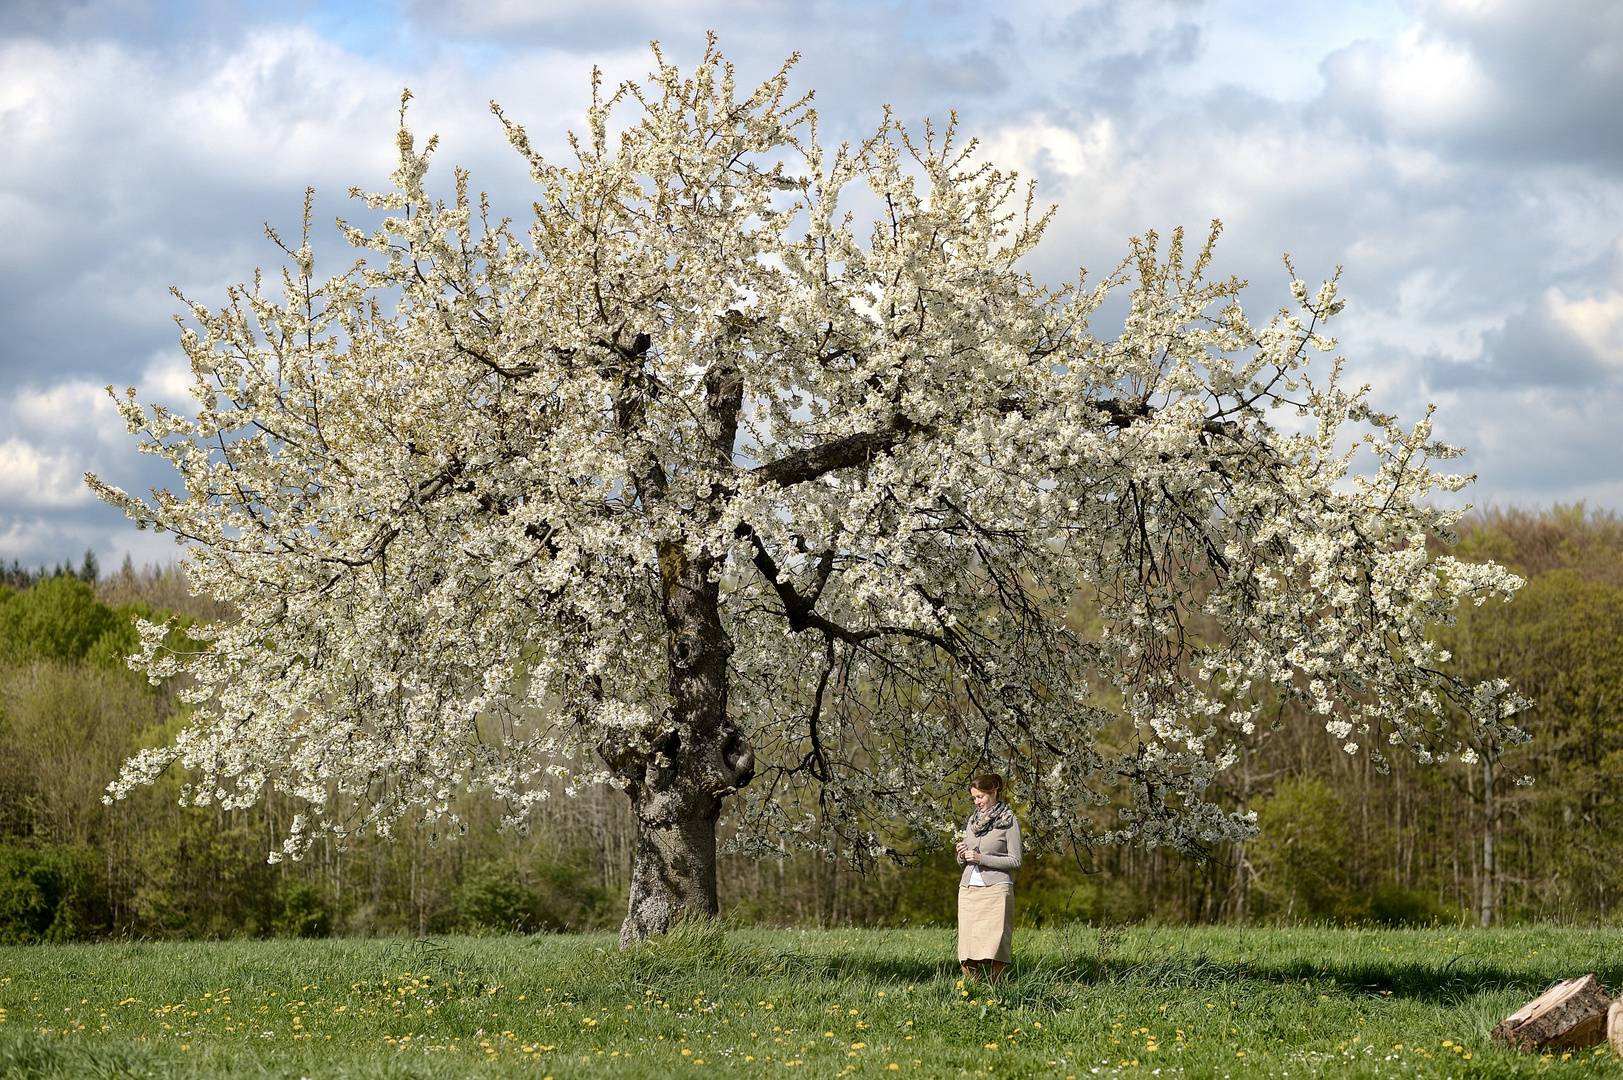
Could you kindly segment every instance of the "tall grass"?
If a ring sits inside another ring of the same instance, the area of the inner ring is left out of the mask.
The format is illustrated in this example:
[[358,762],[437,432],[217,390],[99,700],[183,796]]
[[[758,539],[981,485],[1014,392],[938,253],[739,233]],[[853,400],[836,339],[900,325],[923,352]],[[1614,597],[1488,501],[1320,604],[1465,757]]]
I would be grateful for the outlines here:
[[1620,1064],[1611,1052],[1531,1057],[1499,1050],[1488,1041],[1492,1025],[1558,978],[1593,970],[1611,988],[1623,984],[1623,954],[1609,931],[1532,928],[1505,930],[1186,929],[1066,927],[1018,933],[1013,976],[997,987],[960,982],[950,930],[762,931],[699,923],[624,953],[609,935],[41,946],[0,948],[0,1078],[27,1077],[651,1077],[720,1075],[809,1077],[1114,1076],[1616,1076]]

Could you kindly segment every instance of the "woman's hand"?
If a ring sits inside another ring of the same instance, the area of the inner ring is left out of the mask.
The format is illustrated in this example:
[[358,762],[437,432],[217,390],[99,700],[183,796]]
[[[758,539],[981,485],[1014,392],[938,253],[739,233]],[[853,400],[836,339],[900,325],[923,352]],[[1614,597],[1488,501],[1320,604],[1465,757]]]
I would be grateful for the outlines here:
[[972,863],[980,863],[981,859],[981,854],[978,850],[971,848],[964,844],[959,844],[959,851],[960,856],[965,862]]

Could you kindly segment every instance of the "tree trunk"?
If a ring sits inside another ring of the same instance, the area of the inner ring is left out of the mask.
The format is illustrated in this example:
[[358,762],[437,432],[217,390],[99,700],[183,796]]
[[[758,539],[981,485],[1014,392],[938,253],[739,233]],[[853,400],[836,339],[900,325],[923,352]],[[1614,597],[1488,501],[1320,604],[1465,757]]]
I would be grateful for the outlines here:
[[645,790],[632,799],[637,818],[637,841],[629,891],[628,912],[620,933],[622,947],[668,931],[674,919],[696,915],[714,916],[719,910],[716,870],[716,825],[722,801],[680,776],[664,790]]
[[1484,792],[1484,828],[1482,852],[1482,871],[1479,914],[1480,926],[1487,927],[1493,925],[1497,914],[1497,868],[1495,843],[1498,820],[1498,811],[1495,798],[1495,778],[1493,774],[1493,755],[1485,753],[1483,758]]
[[604,756],[624,780],[636,816],[638,835],[629,893],[628,912],[620,933],[623,947],[669,930],[674,920],[689,916],[715,916],[719,909],[716,872],[716,826],[724,798],[749,782],[753,775],[753,755],[743,735],[727,714],[728,659],[733,647],[720,619],[719,591],[711,558],[688,558],[679,542],[662,542],[659,551],[668,646],[667,664],[670,707],[660,731],[645,753],[605,748]]

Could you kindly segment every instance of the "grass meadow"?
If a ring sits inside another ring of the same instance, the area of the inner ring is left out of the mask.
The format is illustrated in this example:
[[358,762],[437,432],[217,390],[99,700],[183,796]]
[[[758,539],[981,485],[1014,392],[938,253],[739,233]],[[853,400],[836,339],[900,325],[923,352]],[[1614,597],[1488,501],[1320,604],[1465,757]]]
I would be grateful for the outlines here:
[[697,926],[623,954],[610,936],[576,936],[106,944],[0,948],[0,1077],[514,1078],[768,1076],[811,1077],[1334,1077],[1618,1076],[1623,1067],[1609,1049],[1531,1057],[1501,1050],[1488,1040],[1491,1026],[1558,978],[1594,971],[1609,988],[1623,983],[1623,956],[1616,931],[1550,928],[1401,930],[1071,927],[1017,932],[1014,976],[996,988],[958,980],[952,931],[935,929],[776,931]]

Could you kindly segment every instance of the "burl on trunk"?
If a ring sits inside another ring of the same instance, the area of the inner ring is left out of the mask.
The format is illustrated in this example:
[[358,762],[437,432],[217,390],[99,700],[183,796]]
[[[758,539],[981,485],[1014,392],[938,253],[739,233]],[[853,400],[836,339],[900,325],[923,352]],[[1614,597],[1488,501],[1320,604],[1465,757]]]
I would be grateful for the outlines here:
[[720,619],[719,585],[712,575],[712,559],[689,559],[677,543],[660,545],[664,613],[668,634],[668,684],[670,708],[660,733],[645,754],[605,751],[604,756],[624,780],[636,815],[638,835],[626,917],[621,932],[622,947],[668,931],[674,919],[687,915],[714,916],[719,911],[716,874],[716,828],[723,799],[752,780],[754,760],[748,742],[727,714],[728,660],[733,647]]

